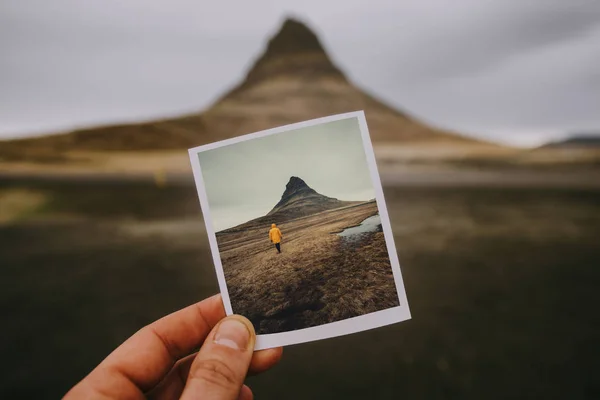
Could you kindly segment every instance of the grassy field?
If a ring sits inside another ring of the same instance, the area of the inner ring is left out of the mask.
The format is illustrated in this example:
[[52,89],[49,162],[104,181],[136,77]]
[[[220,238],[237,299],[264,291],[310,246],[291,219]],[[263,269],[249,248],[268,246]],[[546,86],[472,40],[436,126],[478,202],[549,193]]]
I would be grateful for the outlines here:
[[365,219],[378,213],[376,202],[372,201],[360,205],[340,208],[285,222],[279,226],[283,233],[282,253],[278,254],[268,238],[269,224],[253,226],[240,231],[218,233],[217,237],[229,294],[234,312],[247,316],[253,323],[259,333],[274,333],[310,327],[370,313],[399,305],[394,281],[383,232],[366,233],[356,240],[343,239],[337,234],[347,227],[358,225]]
[[[384,187],[412,315],[412,320],[366,332],[286,348],[282,363],[270,372],[248,379],[257,398],[280,399],[330,398],[525,399],[595,399],[600,397],[597,372],[600,368],[600,317],[597,308],[600,303],[600,190],[534,188]],[[114,348],[143,325],[218,291],[207,239],[194,187],[168,187],[162,190],[150,185],[127,183],[34,183],[0,181],[0,198],[18,189],[18,196],[34,193],[28,209],[0,225],[0,305],[2,312],[0,398],[58,399]]]

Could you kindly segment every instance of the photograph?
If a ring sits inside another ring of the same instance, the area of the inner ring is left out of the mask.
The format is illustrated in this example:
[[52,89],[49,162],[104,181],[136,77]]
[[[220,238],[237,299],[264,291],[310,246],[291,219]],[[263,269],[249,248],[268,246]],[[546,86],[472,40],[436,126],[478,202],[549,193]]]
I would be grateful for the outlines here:
[[190,149],[190,157],[222,295],[227,313],[243,315],[252,322],[258,335],[257,348],[265,348],[343,335],[409,319],[410,315],[393,237],[364,113],[354,112],[302,122]]

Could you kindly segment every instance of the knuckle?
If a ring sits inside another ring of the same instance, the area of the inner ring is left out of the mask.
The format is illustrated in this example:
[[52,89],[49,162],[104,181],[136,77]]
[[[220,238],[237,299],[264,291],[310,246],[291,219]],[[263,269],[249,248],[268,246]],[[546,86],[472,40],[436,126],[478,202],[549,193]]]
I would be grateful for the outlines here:
[[234,371],[223,361],[215,359],[207,359],[205,360],[197,360],[195,365],[190,374],[189,378],[203,381],[220,387],[227,388],[238,385],[238,380]]

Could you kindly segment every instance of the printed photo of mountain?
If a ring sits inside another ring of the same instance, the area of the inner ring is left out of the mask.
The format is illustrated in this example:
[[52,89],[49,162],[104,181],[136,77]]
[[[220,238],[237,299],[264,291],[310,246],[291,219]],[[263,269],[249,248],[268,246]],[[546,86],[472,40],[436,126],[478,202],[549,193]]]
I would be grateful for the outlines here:
[[258,334],[278,333],[313,327],[399,306],[399,298],[365,151],[358,118],[351,117],[232,144],[198,153],[212,221],[233,313],[244,315],[252,321]]

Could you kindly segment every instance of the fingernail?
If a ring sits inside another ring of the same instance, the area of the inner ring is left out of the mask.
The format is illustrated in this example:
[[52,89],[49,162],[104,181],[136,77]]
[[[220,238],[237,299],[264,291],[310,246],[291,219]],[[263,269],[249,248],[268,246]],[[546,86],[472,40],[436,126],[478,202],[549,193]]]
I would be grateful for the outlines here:
[[238,350],[245,350],[249,344],[250,334],[247,327],[241,322],[235,319],[230,319],[222,322],[219,326],[214,338],[215,343]]

